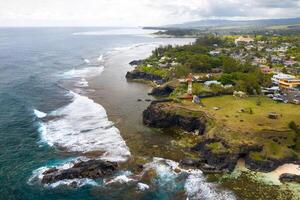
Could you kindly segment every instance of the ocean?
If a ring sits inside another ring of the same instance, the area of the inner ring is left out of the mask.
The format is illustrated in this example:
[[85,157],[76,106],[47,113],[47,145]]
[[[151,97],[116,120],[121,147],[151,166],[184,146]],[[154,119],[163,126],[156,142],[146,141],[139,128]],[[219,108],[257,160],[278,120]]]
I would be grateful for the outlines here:
[[[147,91],[150,87],[136,83],[126,83],[125,72],[132,69],[127,63],[133,59],[142,58],[149,54],[156,46],[170,44],[184,44],[191,43],[192,39],[167,39],[151,37],[149,30],[121,28],[0,28],[0,199],[11,200],[16,199],[29,200],[86,199],[187,199],[235,199],[234,193],[226,190],[218,189],[216,185],[206,181],[200,170],[190,170],[182,169],[180,173],[174,169],[179,168],[178,162],[171,160],[177,150],[169,147],[171,137],[159,135],[158,131],[144,127],[141,121],[141,112],[150,104],[145,102],[137,105],[136,99],[140,97],[147,98]],[[146,160],[145,170],[156,170],[156,176],[147,184],[135,178],[137,174],[129,167],[121,170],[107,179],[92,180],[88,179],[65,180],[47,185],[41,184],[42,173],[51,167],[62,169],[68,168],[80,160],[89,159],[83,155],[90,152],[99,152],[98,159],[125,163],[133,158],[137,158]],[[69,185],[75,181],[78,187],[74,188]],[[157,142],[161,146],[159,152],[156,148]]]

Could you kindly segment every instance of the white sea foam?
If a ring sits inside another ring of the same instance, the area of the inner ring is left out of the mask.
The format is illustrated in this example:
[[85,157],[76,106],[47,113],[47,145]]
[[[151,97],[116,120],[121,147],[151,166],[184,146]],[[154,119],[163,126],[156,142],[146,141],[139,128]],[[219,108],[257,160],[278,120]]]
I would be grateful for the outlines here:
[[90,64],[92,62],[88,59],[84,59],[84,62],[88,64]]
[[67,179],[63,180],[50,184],[45,185],[46,187],[55,188],[59,186],[71,186],[75,185],[76,189],[77,188],[88,185],[94,186],[98,186],[99,184],[95,181],[91,179],[85,178],[83,179]]
[[[73,167],[75,163],[82,161],[87,161],[88,159],[84,157],[78,157],[80,158],[64,160],[64,162],[47,166],[41,167],[37,169],[32,172],[32,175],[29,179],[27,183],[31,185],[35,183],[40,183],[44,176],[43,173],[51,168],[55,167],[55,168],[59,170],[63,170],[68,169]],[[90,185],[95,186],[99,185],[97,182],[91,179],[85,178],[80,179],[76,178],[78,179],[66,179],[58,181],[54,183],[43,185],[46,187],[55,188],[62,185],[66,186],[70,186],[81,187],[85,185]]]
[[103,66],[98,66],[100,67],[89,67],[81,69],[73,69],[64,73],[63,72],[63,77],[66,78],[84,78],[96,76],[100,75],[103,72],[104,68]]
[[122,184],[130,182],[135,181],[134,179],[127,177],[129,176],[124,175],[120,175],[116,177],[111,180],[108,181],[104,184],[108,185],[114,183],[120,183]]
[[43,131],[41,131],[41,140],[52,146],[61,147],[73,152],[86,152],[97,151],[104,152],[102,159],[112,161],[126,161],[130,155],[129,150],[119,131],[107,117],[106,111],[103,107],[87,97],[81,96],[75,93],[71,92],[73,96],[73,102],[66,106],[50,113],[49,115],[53,117],[54,119],[44,123]]
[[153,161],[145,165],[145,171],[152,169],[156,170],[157,175],[158,183],[160,187],[165,187],[173,189],[177,186],[178,182],[178,178],[183,175],[187,177],[185,181],[184,186],[188,199],[193,200],[234,200],[236,199],[233,193],[217,188],[217,185],[207,182],[201,170],[187,169],[180,168],[178,163],[174,161],[166,159],[158,158],[153,158]]
[[205,178],[200,170],[193,170],[188,177],[185,184],[185,189],[189,199],[192,200],[197,200],[201,199],[206,200],[236,200],[235,196],[231,192],[219,189],[218,189],[216,184],[206,182]]
[[103,54],[101,54],[98,58],[97,60],[100,62],[102,62],[104,58]]
[[89,84],[87,80],[83,78],[81,80],[76,83],[75,82],[75,86],[81,88],[85,88],[89,86]]
[[43,118],[47,116],[47,114],[43,112],[36,109],[34,109],[34,113],[37,118]]
[[137,186],[139,190],[144,191],[150,188],[149,185],[142,183],[138,183]]

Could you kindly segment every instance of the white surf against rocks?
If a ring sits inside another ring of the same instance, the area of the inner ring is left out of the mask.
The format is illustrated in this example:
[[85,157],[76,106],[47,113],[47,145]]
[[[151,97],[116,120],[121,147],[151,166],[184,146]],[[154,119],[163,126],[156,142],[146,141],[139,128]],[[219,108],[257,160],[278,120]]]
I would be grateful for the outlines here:
[[179,163],[171,160],[160,158],[155,157],[152,162],[145,164],[144,168],[145,167],[144,171],[147,171],[153,168],[156,172],[156,178],[159,185],[156,187],[163,187],[172,190],[176,188],[180,181],[184,181],[184,188],[188,199],[191,200],[236,200],[234,194],[229,191],[220,189],[215,184],[207,182],[201,170],[193,169],[184,169],[179,167]]
[[103,107],[87,97],[78,95],[78,94],[71,92],[70,93],[73,97],[73,102],[66,106],[48,114],[49,121],[43,122],[40,129],[42,141],[51,146],[59,147],[71,152],[101,152],[105,153],[100,157],[105,160],[119,162],[126,161],[130,156],[129,150],[119,131],[112,122],[108,120],[106,112]]

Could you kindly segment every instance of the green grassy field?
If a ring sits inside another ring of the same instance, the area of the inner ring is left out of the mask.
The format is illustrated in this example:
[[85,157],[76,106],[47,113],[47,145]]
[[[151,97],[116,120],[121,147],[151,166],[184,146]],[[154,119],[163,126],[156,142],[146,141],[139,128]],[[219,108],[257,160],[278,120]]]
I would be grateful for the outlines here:
[[[220,96],[222,97],[204,98],[202,101],[204,108],[189,101],[184,101],[176,106],[183,107],[186,109],[205,112],[208,117],[212,119],[213,123],[207,130],[206,136],[223,138],[232,148],[245,144],[258,144],[264,147],[262,152],[257,152],[250,154],[254,159],[261,160],[268,158],[280,159],[281,158],[293,156],[300,153],[292,148],[295,144],[295,132],[289,128],[289,123],[294,120],[296,124],[300,124],[300,106],[291,104],[277,103],[270,99],[263,97],[248,97],[244,99],[238,98],[231,96]],[[276,112],[281,116],[277,119],[269,119],[267,115],[271,112]],[[216,143],[211,146],[211,148],[217,151],[223,150],[222,146]],[[217,107],[219,110],[213,109]]]

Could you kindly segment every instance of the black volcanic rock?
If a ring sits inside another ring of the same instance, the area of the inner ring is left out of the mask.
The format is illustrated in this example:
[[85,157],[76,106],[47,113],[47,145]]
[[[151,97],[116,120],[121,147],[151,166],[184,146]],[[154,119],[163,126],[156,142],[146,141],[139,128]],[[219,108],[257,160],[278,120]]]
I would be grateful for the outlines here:
[[134,71],[128,72],[127,71],[126,78],[129,80],[140,79],[152,81],[158,81],[165,82],[164,78],[162,78],[162,77],[158,75],[152,74],[147,73],[135,70]]
[[280,175],[279,180],[282,182],[295,182],[300,183],[300,175],[291,174],[287,173]]
[[167,86],[153,88],[151,92],[150,94],[149,92],[149,95],[158,96],[167,96],[173,92],[174,91],[174,87],[173,87],[169,85],[165,85]]
[[[249,153],[253,151],[261,151],[262,147],[261,146],[253,145],[247,145],[245,144],[238,147],[233,147],[229,145],[224,141],[222,139],[216,138],[207,138],[209,139],[205,139],[192,148],[192,151],[196,151],[200,153],[200,157],[202,161],[202,165],[200,166],[201,170],[207,173],[229,172],[233,171],[239,159],[248,156]],[[225,148],[223,149],[215,150],[210,148],[209,145],[215,143],[220,143]]]
[[144,60],[134,60],[129,63],[129,64],[133,66],[135,65],[139,65],[143,64]]
[[174,111],[172,107],[168,108],[164,103],[157,101],[153,101],[150,105],[143,113],[143,123],[146,125],[157,128],[168,128],[176,126],[180,128],[189,132],[195,131],[199,131],[200,134],[203,134],[205,130],[206,125],[206,118],[202,116],[182,115],[172,111]]
[[110,175],[115,171],[116,171],[118,167],[117,163],[99,160],[88,160],[90,161],[81,162],[77,163],[72,167],[68,169],[59,170],[55,168],[52,168],[44,172],[43,175],[44,175],[41,182],[44,184],[54,183],[55,182],[66,179],[85,178],[89,178],[94,179]]

